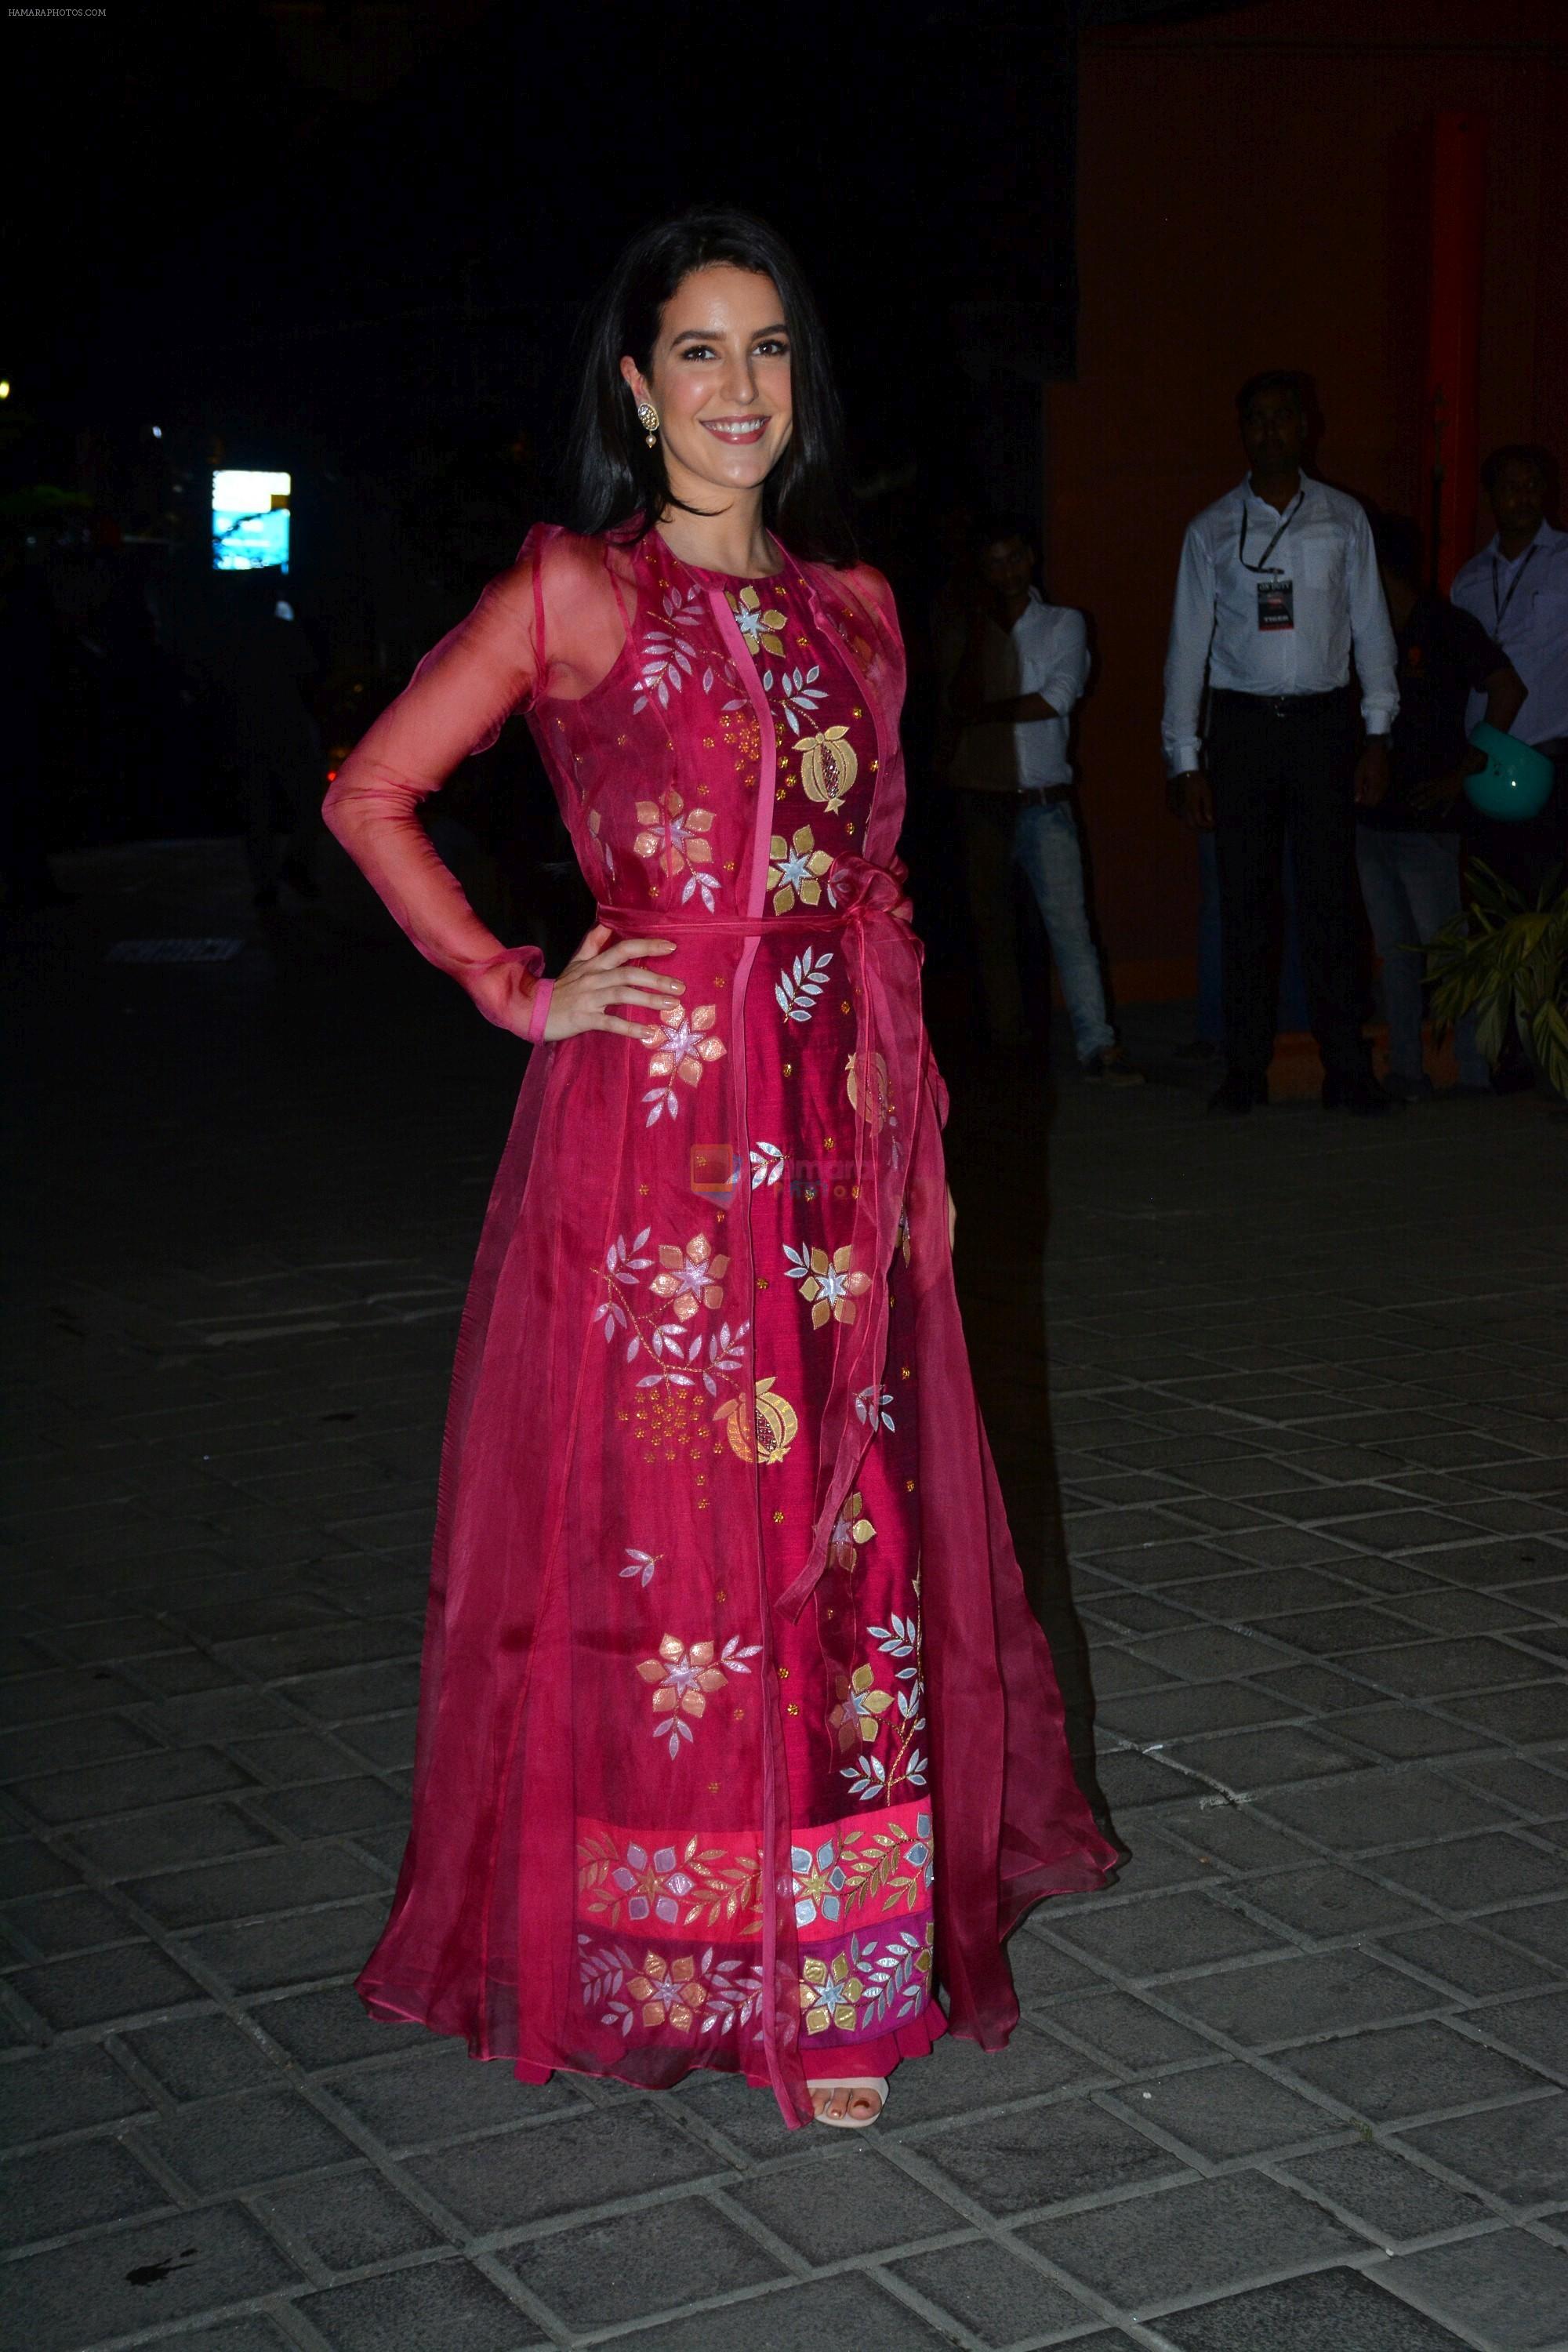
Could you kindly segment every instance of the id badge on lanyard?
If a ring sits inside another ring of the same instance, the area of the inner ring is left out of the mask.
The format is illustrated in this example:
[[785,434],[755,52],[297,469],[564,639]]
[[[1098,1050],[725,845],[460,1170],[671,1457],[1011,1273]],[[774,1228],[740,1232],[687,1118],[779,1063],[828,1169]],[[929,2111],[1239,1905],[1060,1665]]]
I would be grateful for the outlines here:
[[1300,489],[1265,548],[1260,562],[1249,563],[1247,558],[1247,520],[1245,491],[1242,501],[1242,518],[1237,551],[1239,563],[1257,577],[1257,626],[1259,633],[1292,632],[1293,628],[1293,581],[1269,560],[1300,509],[1304,498],[1304,487]]
[[1260,581],[1257,584],[1258,628],[1260,633],[1293,631],[1293,581],[1288,577],[1276,575]]

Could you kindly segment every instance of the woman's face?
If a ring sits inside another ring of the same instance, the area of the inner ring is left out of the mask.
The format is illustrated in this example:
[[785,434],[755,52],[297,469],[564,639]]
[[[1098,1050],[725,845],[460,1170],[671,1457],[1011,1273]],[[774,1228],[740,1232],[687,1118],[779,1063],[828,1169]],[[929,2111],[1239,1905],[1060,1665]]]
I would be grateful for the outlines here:
[[732,493],[759,488],[787,447],[792,429],[791,352],[782,301],[771,277],[717,263],[689,275],[666,305],[646,378],[630,357],[622,358],[622,373],[639,404],[650,400],[658,412],[668,476],[677,495],[689,499],[694,489]]

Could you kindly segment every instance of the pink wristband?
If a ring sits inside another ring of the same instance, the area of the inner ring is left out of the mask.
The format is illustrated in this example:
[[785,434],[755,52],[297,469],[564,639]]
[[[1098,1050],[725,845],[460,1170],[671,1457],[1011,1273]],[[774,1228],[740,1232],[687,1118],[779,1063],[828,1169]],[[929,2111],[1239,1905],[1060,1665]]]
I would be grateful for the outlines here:
[[544,1031],[554,984],[550,979],[542,978],[536,982],[530,1004],[529,1017],[525,1034],[528,1043],[536,1044],[543,1041]]

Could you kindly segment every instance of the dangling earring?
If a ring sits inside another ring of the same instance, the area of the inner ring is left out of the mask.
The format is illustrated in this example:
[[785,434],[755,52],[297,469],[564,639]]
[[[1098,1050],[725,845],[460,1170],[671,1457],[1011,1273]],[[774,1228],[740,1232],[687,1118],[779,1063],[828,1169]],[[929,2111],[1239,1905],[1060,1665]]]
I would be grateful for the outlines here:
[[637,406],[637,418],[644,429],[647,448],[654,448],[660,424],[659,413],[650,402],[639,402]]

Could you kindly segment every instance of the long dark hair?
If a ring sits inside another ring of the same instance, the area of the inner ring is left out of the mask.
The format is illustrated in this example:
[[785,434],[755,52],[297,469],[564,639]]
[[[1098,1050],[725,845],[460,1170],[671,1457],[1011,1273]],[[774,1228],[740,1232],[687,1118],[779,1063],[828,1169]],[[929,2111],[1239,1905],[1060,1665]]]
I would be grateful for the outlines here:
[[791,441],[763,486],[763,520],[798,557],[844,565],[856,559],[842,456],[842,420],[819,313],[798,262],[783,238],[766,223],[740,210],[704,208],[686,211],[645,229],[626,247],[584,319],[581,340],[583,372],[573,425],[565,517],[569,528],[586,534],[614,532],[635,543],[674,505],[661,437],[649,449],[619,362],[628,354],[647,374],[665,305],[689,274],[710,265],[726,264],[770,278],[778,289],[790,338],[793,426]]

